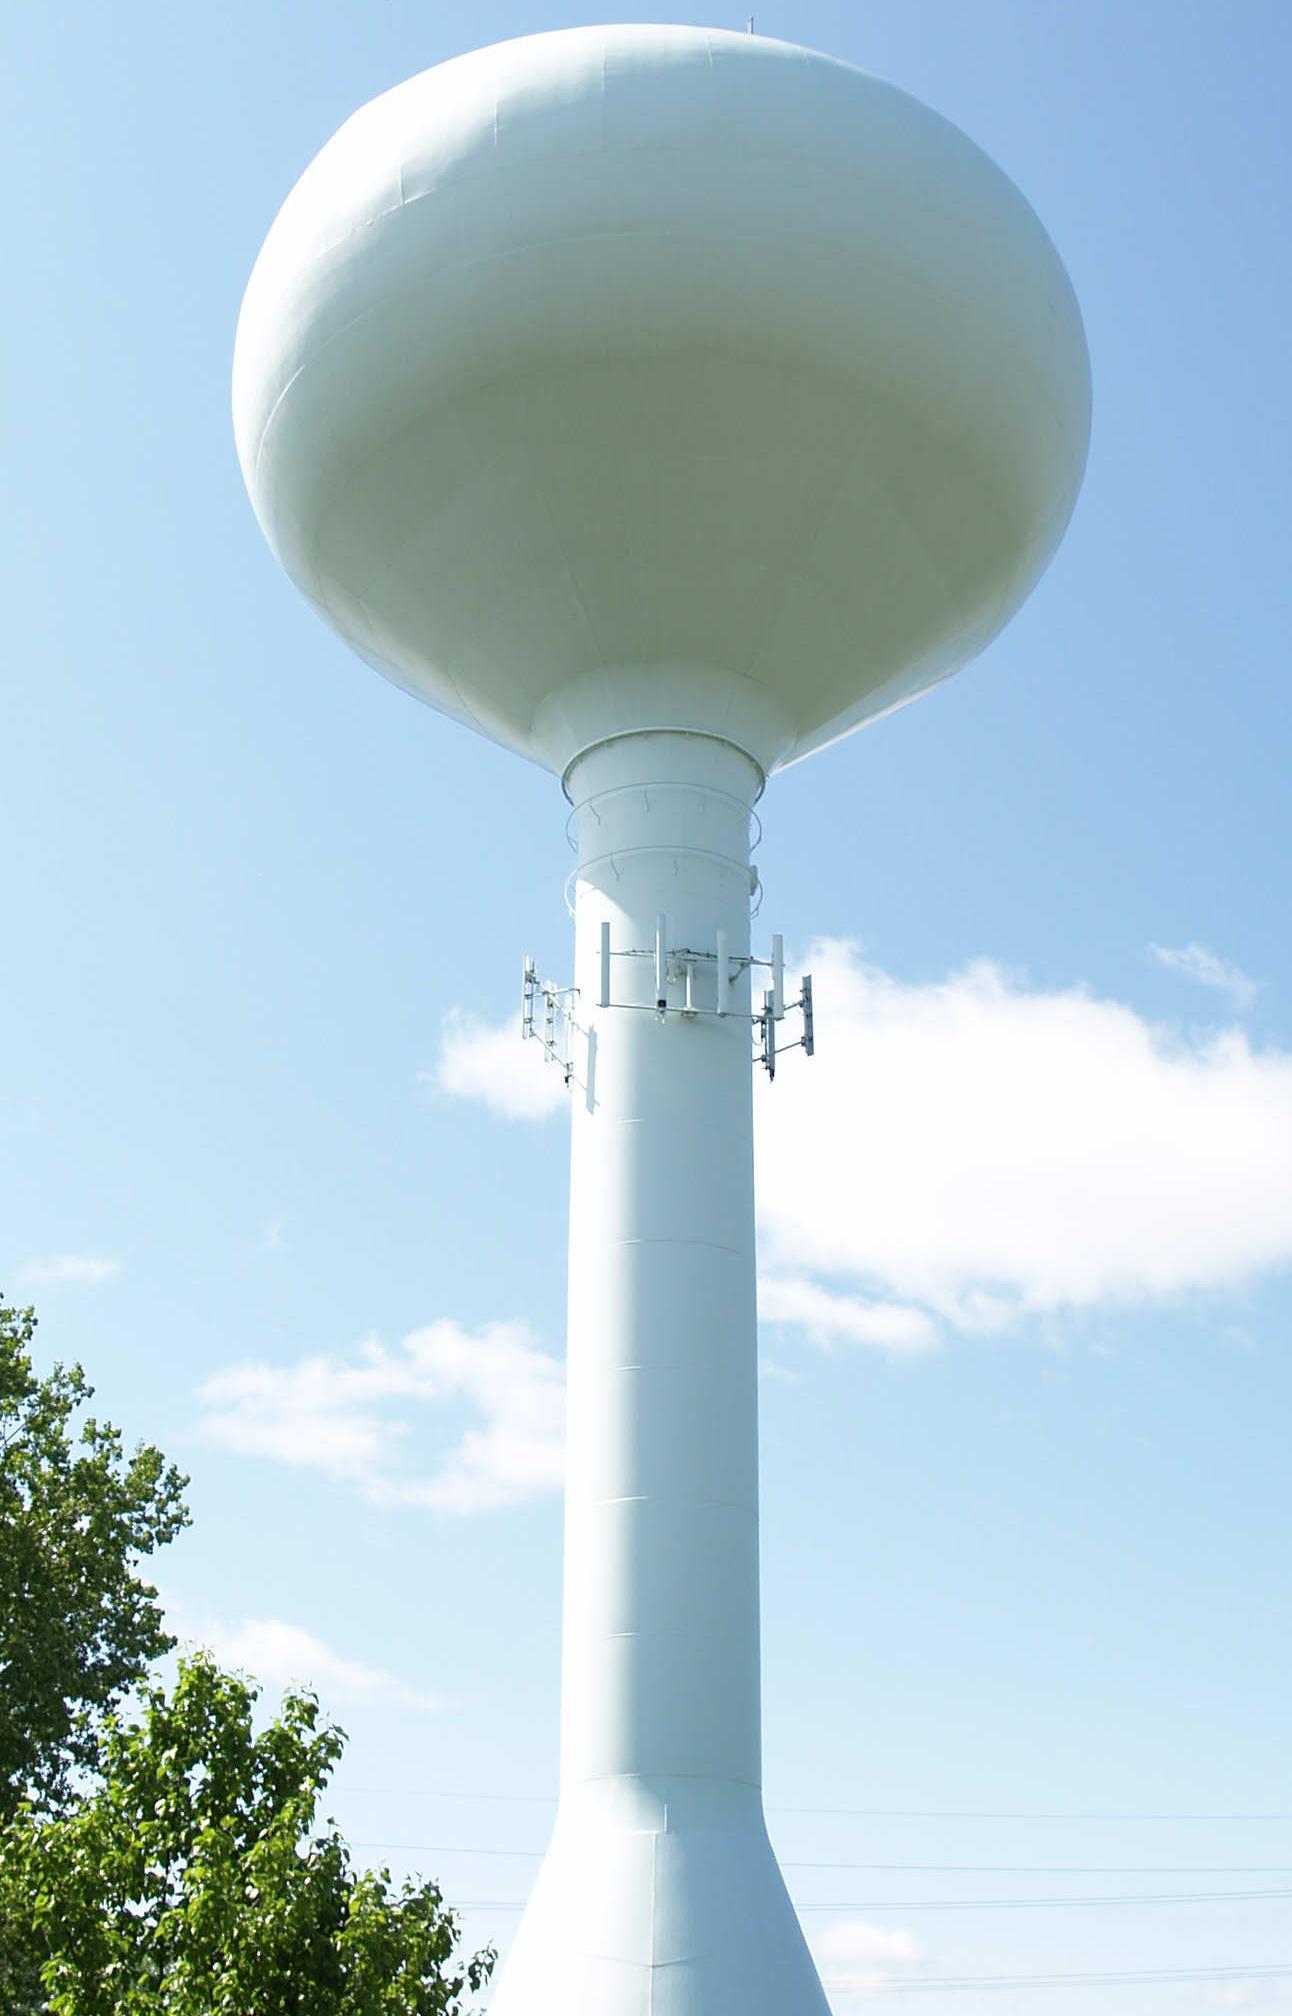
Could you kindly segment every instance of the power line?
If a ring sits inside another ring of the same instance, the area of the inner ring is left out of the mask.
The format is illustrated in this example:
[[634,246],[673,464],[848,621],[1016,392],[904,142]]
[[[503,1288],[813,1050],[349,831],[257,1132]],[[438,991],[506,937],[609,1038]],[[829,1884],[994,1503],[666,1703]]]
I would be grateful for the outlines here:
[[[1215,1968],[1022,1975],[931,1977],[908,1981],[866,1981],[867,1995],[876,1996],[954,1990],[994,1990],[1021,1987],[1058,1987],[1119,1986],[1292,1978],[1292,1966],[1260,1965]],[[824,1987],[844,1990],[858,1987],[855,1978],[824,1978]]]
[[[1231,1967],[1071,1973],[929,1977],[905,1982],[866,1980],[867,1993],[872,1996],[942,1991],[994,1991],[1012,1988],[1120,1986],[1292,1978],[1292,1965],[1259,1965]],[[514,1900],[463,1900],[456,1908],[464,1910],[522,1911],[525,1904]],[[1146,1899],[1016,1900],[1077,1903],[1212,1901],[1204,1898],[1162,1898]],[[799,1905],[797,1910],[872,1909],[884,1907],[872,1901],[861,1904]],[[823,1987],[844,1991],[857,1987],[857,1980],[847,1977],[823,1977]],[[903,1903],[890,1908],[912,1909],[939,1908],[935,1905]],[[980,1900],[985,1904],[1015,1900]],[[1286,1891],[1268,1894],[1286,1897]]]
[[[1266,1865],[1195,1865],[981,1864],[880,1861],[783,1861],[779,1864],[783,1869],[909,1873],[1048,1875],[1292,1875],[1292,1864]],[[494,1858],[541,1860],[545,1851],[520,1849],[400,1842],[355,1840],[351,1845],[362,1849],[442,1855],[482,1856]]]
[[804,1870],[855,1870],[909,1873],[976,1874],[1078,1875],[1288,1874],[1292,1872],[1292,1865],[1186,1865],[968,1864],[878,1862],[802,1861],[784,1860],[780,1867]]
[[[1032,1897],[997,1897],[973,1899],[898,1899],[876,1898],[804,1902],[795,1899],[796,1912],[846,1912],[895,1910],[905,1913],[919,1912],[1113,1907],[1282,1901],[1292,1898],[1292,1889],[1279,1889],[1194,1892],[1104,1894]],[[457,1899],[454,1909],[523,1911],[526,1899]]]
[[557,1802],[555,1795],[547,1796],[510,1794],[498,1792],[466,1791],[455,1791],[405,1786],[342,1786],[334,1788],[358,1795],[410,1797],[456,1801],[521,1804],[554,1807]]
[[1221,1904],[1261,1901],[1284,1901],[1292,1897],[1292,1888],[1154,1893],[1110,1893],[1060,1896],[963,1899],[872,1899],[825,1904],[796,1902],[797,1911],[838,1910],[849,1911],[900,1910],[904,1912],[1123,1907],[1195,1904]]
[[788,1806],[768,1806],[769,1813],[928,1820],[1055,1821],[1125,1823],[1164,1822],[1248,1823],[1253,1822],[1292,1823],[1292,1812],[1236,1812],[1095,1810],[875,1809],[842,1807]]
[[[1242,1812],[1091,1810],[884,1809],[829,1806],[767,1806],[768,1814],[889,1819],[1037,1822],[1174,1823],[1292,1823],[1292,1811]],[[450,1801],[508,1803],[554,1807],[556,1796],[524,1795],[475,1791],[451,1791],[434,1788],[378,1786],[339,1787],[355,1795],[412,1797]]]
[[536,1850],[506,1849],[491,1847],[453,1847],[415,1842],[362,1841],[356,1840],[349,1845],[358,1848],[391,1852],[415,1852],[438,1855],[484,1856],[508,1859],[522,1859],[541,1860],[544,1851]]

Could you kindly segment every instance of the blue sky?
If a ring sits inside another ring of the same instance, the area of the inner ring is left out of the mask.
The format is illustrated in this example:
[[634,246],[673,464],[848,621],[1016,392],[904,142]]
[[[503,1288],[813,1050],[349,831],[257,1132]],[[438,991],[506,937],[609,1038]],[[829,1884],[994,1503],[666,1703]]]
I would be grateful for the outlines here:
[[[1292,1387],[1292,971],[1288,935],[1289,23],[1282,1],[877,0],[758,8],[757,27],[873,68],[954,118],[1018,180],[1060,247],[1086,316],[1096,384],[1091,468],[1070,534],[1038,593],[984,660],[926,701],[777,780],[764,802],[764,916],[817,970],[821,1054],[785,1070],[761,1108],[766,1776],[777,1841],[840,2007],[888,2006],[894,1985],[947,1978],[1275,1966],[1292,1955],[1292,1894],[1235,1901],[985,1906],[981,1901],[1292,1889],[1288,1434]],[[513,1012],[520,954],[566,970],[564,809],[553,781],[429,713],[352,661],[277,573],[244,500],[227,419],[231,337],[246,277],[278,202],[355,105],[424,66],[498,37],[599,18],[596,11],[504,4],[139,5],[24,10],[9,21],[3,135],[10,203],[2,893],[7,975],[0,1002],[0,1283],[40,1307],[44,1352],[85,1362],[105,1412],[191,1469],[194,1525],[161,1567],[178,1622],[265,1674],[312,1679],[353,1736],[333,1804],[352,1837],[468,1901],[471,1934],[505,1940],[545,1839],[555,1778],[560,1519],[553,1423],[564,1293],[565,1134],[512,1051],[479,1082],[480,1043]],[[1114,2006],[1161,2011],[1292,2006],[1292,1980],[1130,1984]],[[929,1989],[931,2013],[1032,2010],[1040,1988]],[[1088,1985],[1064,2006],[1102,2010],[1110,1989]]]

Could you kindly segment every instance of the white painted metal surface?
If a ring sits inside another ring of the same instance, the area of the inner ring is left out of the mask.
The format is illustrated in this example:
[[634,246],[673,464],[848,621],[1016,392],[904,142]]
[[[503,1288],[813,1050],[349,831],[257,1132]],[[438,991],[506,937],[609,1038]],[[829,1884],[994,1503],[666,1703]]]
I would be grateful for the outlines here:
[[1077,493],[1087,448],[1089,384],[1084,334],[1071,288],[1046,233],[1014,185],[956,128],[900,91],[824,55],[718,29],[637,26],[577,29],[483,49],[414,78],[357,112],[306,171],[275,221],[248,286],[237,337],[233,407],[240,458],[259,520],[284,567],[330,622],[375,666],[440,709],[561,773],[580,748],[617,729],[678,725],[730,736],[770,770],[924,690],[978,653],[1020,604],[1055,550]]
[[481,51],[414,79],[357,113],[301,177],[257,260],[239,323],[233,397],[239,454],[257,516],[285,569],[359,653],[432,705],[564,775],[577,809],[575,989],[550,986],[526,963],[523,1022],[571,1084],[573,1124],[569,1297],[569,1411],[561,1806],[550,1851],[494,1998],[498,2016],[822,2016],[825,2000],[766,1838],[760,1789],[751,1011],[769,1070],[791,1044],[778,1017],[796,1005],[811,1055],[811,990],[786,1003],[779,938],[770,968],[749,968],[749,814],[765,774],[912,697],[972,658],[1017,608],[1053,554],[1075,500],[1087,447],[1090,384],[1079,311],[1051,243],[1015,187],[960,132],[897,90],[813,52],[718,30],[621,26],[570,31]]
[[[579,1016],[595,1037],[595,1102],[573,1098],[561,1805],[552,1845],[493,2002],[499,2016],[814,2016],[826,2003],[765,1834],[760,1787],[757,1397],[751,1084],[749,811],[762,780],[756,765],[731,745],[700,736],[637,734],[601,743],[574,765],[567,784],[577,809],[576,958]],[[666,1013],[657,1011],[656,925],[667,904]],[[612,1007],[600,1008],[602,930],[609,925]],[[718,1018],[721,932],[732,980]],[[685,1014],[687,969],[697,1013]]]

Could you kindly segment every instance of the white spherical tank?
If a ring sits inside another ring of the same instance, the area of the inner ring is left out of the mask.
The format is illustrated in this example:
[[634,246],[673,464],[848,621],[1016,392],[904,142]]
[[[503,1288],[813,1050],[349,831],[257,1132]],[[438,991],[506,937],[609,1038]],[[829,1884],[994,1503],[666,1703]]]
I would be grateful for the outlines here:
[[731,739],[770,771],[912,697],[974,657],[1017,609],[1053,554],[1074,504],[1088,447],[1089,373],[1080,315],[1062,265],[1035,215],[1009,179],[955,127],[899,90],[821,54],[747,35],[677,26],[573,29],[483,49],[417,76],[358,111],[308,168],[276,219],[249,283],[238,330],[233,391],[238,452],[256,512],[276,556],[327,619],[373,666],[438,708],[558,771],[606,733],[641,727],[701,730]]

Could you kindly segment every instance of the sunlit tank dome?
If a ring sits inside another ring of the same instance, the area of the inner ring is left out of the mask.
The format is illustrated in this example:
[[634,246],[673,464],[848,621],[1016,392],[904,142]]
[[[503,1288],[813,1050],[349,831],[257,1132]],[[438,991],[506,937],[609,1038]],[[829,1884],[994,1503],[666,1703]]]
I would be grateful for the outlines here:
[[249,283],[238,332],[233,399],[240,460],[259,521],[283,566],[331,624],[371,664],[434,707],[560,773],[590,743],[634,727],[696,729],[735,741],[769,772],[913,697],[978,654],[1024,600],[1059,543],[1081,483],[1089,426],[1089,365],[1078,307],[1052,243],[1013,183],[956,127],[900,91],[830,57],[755,36],[688,27],[609,26],[546,34],[466,54],[401,84],[354,115],[307,169],[276,219]]

